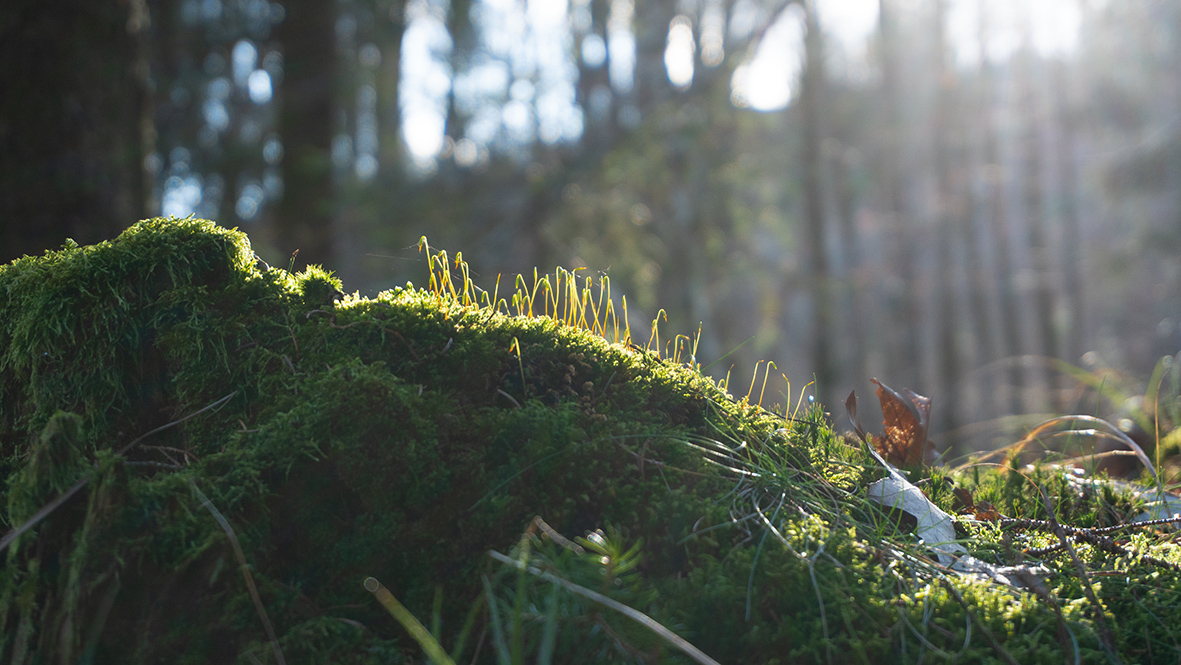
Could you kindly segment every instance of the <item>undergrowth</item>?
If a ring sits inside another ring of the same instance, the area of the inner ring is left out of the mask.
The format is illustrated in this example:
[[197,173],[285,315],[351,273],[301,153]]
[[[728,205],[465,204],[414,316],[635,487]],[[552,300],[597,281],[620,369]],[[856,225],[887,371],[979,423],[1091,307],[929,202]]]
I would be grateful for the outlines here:
[[[862,443],[838,435],[820,407],[797,397],[763,407],[774,365],[767,362],[741,398],[703,373],[694,336],[662,336],[657,321],[637,338],[623,299],[616,306],[608,283],[563,270],[481,290],[463,260],[421,245],[429,266],[426,289],[409,285],[369,298],[342,295],[343,285],[319,266],[295,274],[256,262],[245,235],[197,219],[141,221],[114,241],[22,258],[0,270],[0,462],[5,558],[0,574],[0,658],[13,662],[424,662],[496,662],[762,662],[766,663],[993,662],[1172,662],[1181,651],[1178,572],[1138,557],[1181,564],[1169,532],[1143,528],[1120,536],[1128,557],[1076,537],[1069,549],[1031,556],[1055,537],[1034,527],[959,520],[958,541],[982,561],[1028,572],[1037,582],[1015,587],[949,570],[915,536],[913,516],[868,501],[865,487],[887,474]],[[1001,462],[905,470],[936,504],[951,512],[959,488],[1014,519],[1049,520],[1081,530],[1124,524],[1143,504],[1128,487],[1074,483],[1049,463],[1029,469],[1015,456]]]

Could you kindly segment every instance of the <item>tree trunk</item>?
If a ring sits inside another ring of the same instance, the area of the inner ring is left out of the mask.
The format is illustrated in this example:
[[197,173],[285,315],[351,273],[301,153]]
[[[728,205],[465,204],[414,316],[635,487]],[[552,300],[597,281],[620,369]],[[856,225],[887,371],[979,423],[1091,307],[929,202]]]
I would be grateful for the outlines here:
[[[1044,117],[1035,80],[1036,57],[1030,44],[1026,44],[1021,69],[1022,115],[1025,119],[1022,147],[1023,157],[1023,203],[1026,211],[1028,247],[1032,255],[1034,317],[1040,352],[1046,360],[1062,357],[1054,320],[1057,299],[1053,282],[1054,269],[1050,236],[1050,221],[1045,210],[1045,193],[1042,179],[1044,162],[1042,158],[1041,139],[1044,132]],[[1037,401],[1044,404],[1049,397],[1048,406],[1056,412],[1062,412],[1064,407],[1056,379],[1057,373],[1043,363],[1044,368],[1035,372],[1044,384],[1048,393],[1037,396]]]
[[145,4],[67,0],[51,3],[34,0],[14,0],[8,4],[0,31],[0,222],[0,262],[59,246],[69,237],[85,245],[113,237],[147,214],[145,207],[151,188],[144,175],[144,157],[151,151],[149,74],[144,41],[149,18]]
[[825,74],[823,42],[813,0],[806,3],[805,60],[799,99],[801,117],[802,147],[804,223],[804,242],[808,254],[814,322],[812,340],[812,365],[815,369],[816,393],[824,403],[830,403],[827,398],[836,393],[836,372],[830,341],[833,337],[831,279],[826,245],[823,179],[824,162],[821,155],[824,136],[824,127],[822,121]]
[[883,152],[876,169],[882,177],[884,187],[887,231],[894,239],[891,261],[897,280],[888,285],[890,305],[889,343],[885,369],[895,385],[918,386],[922,361],[918,343],[920,334],[915,239],[906,201],[906,183],[904,179],[910,170],[906,152],[906,130],[903,111],[900,64],[901,50],[899,46],[894,3],[889,0],[879,0],[879,43],[882,73],[881,102],[885,119]]
[[275,215],[273,243],[283,252],[299,250],[299,263],[324,264],[331,269],[335,250],[331,146],[333,135],[334,85],[336,70],[334,3],[310,1],[286,3],[286,15],[276,32],[284,53],[284,71],[279,93],[279,133],[284,145],[283,172],[284,193]]
[[1063,223],[1062,259],[1065,272],[1065,294],[1069,316],[1065,345],[1063,349],[1064,359],[1071,363],[1079,363],[1084,352],[1085,340],[1085,320],[1083,282],[1085,277],[1083,272],[1084,260],[1081,247],[1084,237],[1076,190],[1079,177],[1074,150],[1079,134],[1079,113],[1072,100],[1066,63],[1056,63],[1054,76],[1061,134],[1058,143],[1057,158],[1060,177]]
[[1020,311],[1013,274],[1014,266],[1010,245],[1006,199],[1007,171],[1002,163],[996,105],[996,77],[993,69],[986,59],[988,35],[986,5],[985,0],[980,0],[980,39],[982,59],[980,106],[983,114],[983,144],[984,176],[988,190],[988,213],[995,250],[996,276],[1001,315],[1000,328],[1003,384],[1008,397],[1000,409],[1007,414],[1022,413],[1021,395],[1024,389],[1025,379],[1021,365],[1022,343]]
[[934,43],[937,50],[936,81],[937,88],[934,122],[934,166],[937,181],[936,242],[936,272],[940,280],[935,290],[938,295],[938,389],[940,400],[936,426],[941,431],[954,431],[959,425],[960,394],[959,387],[961,365],[957,347],[960,318],[957,305],[958,274],[953,253],[953,243],[963,245],[965,219],[964,186],[962,175],[962,152],[959,148],[961,134],[955,122],[955,74],[950,64],[950,49],[945,32],[946,0],[936,0],[934,18],[935,38]]

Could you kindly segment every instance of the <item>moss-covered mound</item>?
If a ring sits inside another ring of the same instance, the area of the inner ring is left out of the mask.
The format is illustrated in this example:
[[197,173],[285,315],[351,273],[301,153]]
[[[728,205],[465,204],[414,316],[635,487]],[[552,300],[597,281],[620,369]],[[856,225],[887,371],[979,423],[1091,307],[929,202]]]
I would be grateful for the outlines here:
[[[1082,542],[1077,548],[1089,569],[1116,573],[1083,577],[1067,559],[1033,592],[953,574],[933,564],[897,515],[865,501],[865,485],[883,474],[865,451],[836,437],[817,409],[789,421],[733,399],[697,371],[548,318],[512,316],[411,286],[368,299],[340,298],[339,283],[317,267],[295,275],[256,262],[245,236],[205,221],[157,219],[138,223],[114,241],[23,258],[0,269],[0,523],[6,533],[35,524],[7,543],[0,578],[0,661],[18,663],[424,662],[423,650],[361,583],[377,578],[462,662],[692,662],[688,650],[593,596],[632,607],[721,663],[916,662],[933,659],[1035,663],[1177,660],[1181,598],[1177,572],[1129,561]],[[1121,519],[1135,506],[1108,491],[1083,496],[1050,473],[1041,485],[997,473],[969,481],[1013,515],[1039,517],[1039,487],[1056,495],[1061,519],[1089,527]],[[1010,534],[986,525],[962,532],[975,552],[1001,564],[1021,558]],[[948,509],[952,481],[937,473],[924,488]]]

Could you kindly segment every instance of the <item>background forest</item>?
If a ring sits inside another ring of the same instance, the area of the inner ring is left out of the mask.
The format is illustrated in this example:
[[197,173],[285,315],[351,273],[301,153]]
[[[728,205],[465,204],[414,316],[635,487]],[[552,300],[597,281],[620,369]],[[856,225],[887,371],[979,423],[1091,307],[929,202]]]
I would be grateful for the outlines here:
[[113,237],[134,220],[161,214],[210,218],[250,233],[262,258],[275,265],[322,263],[365,296],[427,275],[416,241],[463,253],[483,286],[560,265],[594,279],[609,275],[614,297],[626,296],[634,337],[642,341],[659,313],[662,340],[702,330],[697,360],[743,395],[759,360],[769,360],[797,389],[815,378],[815,395],[832,409],[854,388],[867,393],[871,376],[934,397],[932,432],[939,443],[973,447],[1046,412],[1112,413],[1056,360],[1102,377],[1124,374],[1146,380],[1160,359],[1181,347],[1181,3],[1164,0],[408,0],[101,0],[9,0],[0,13],[0,261],[58,246],[68,238],[84,244]]

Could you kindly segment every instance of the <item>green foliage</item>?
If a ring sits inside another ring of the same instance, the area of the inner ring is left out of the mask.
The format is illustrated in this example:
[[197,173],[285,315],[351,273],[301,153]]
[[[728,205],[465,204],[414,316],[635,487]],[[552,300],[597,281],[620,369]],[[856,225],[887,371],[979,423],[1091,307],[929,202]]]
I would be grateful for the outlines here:
[[[865,499],[864,487],[882,474],[864,448],[836,435],[819,407],[798,408],[791,418],[760,408],[749,395],[738,401],[698,370],[691,344],[620,345],[604,288],[559,272],[500,297],[475,289],[463,264],[432,258],[431,289],[397,288],[370,299],[338,295],[342,285],[325,271],[257,270],[244,235],[195,220],[149,220],[98,247],[69,247],[0,267],[0,463],[6,527],[16,527],[69,487],[85,480],[84,489],[7,548],[0,576],[0,657],[13,662],[269,662],[274,653],[228,534],[211,513],[227,520],[288,662],[422,662],[420,648],[361,587],[367,577],[379,578],[457,662],[526,662],[689,662],[690,655],[651,626],[660,625],[721,662],[915,662],[928,652],[984,663],[1003,657],[984,632],[1019,662],[1060,662],[1075,642],[1083,663],[1102,660],[1101,640],[1084,587],[1066,556],[1049,559],[1057,610],[1029,592],[960,577],[936,565],[903,522]],[[1027,472],[1014,463],[999,470],[924,471],[912,479],[948,510],[954,482],[1015,516],[1044,518],[1047,492],[1059,521],[1082,527],[1122,523],[1137,507],[1130,495],[1099,487],[1087,495],[1049,466]],[[1080,544],[1078,553],[1092,568],[1120,572],[1092,580],[1127,659],[1148,662],[1176,646],[1176,575]],[[1008,535],[988,525],[966,525],[965,545],[992,564],[1019,564],[1021,548],[1047,545],[1045,534]],[[1132,548],[1177,562],[1172,546],[1141,535]],[[620,606],[646,615],[649,625],[624,615]],[[487,556],[509,550],[512,566]],[[1060,624],[1075,638],[1062,643]]]

